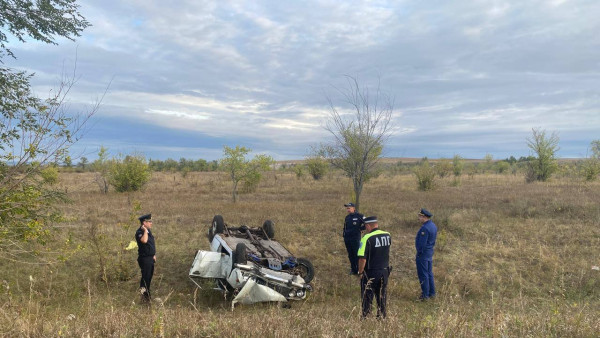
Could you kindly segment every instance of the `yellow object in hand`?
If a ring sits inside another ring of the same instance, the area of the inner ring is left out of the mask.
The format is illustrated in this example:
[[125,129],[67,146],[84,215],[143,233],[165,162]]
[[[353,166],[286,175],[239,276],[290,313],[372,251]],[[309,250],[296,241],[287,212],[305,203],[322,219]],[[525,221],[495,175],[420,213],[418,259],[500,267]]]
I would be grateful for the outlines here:
[[130,250],[134,249],[138,247],[137,242],[132,240],[129,244],[125,249],[126,250]]

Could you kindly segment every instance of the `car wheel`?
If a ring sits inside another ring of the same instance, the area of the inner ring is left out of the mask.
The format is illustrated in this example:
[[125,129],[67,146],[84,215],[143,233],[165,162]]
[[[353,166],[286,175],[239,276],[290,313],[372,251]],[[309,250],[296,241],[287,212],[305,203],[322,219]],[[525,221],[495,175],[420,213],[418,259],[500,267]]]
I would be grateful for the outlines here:
[[270,239],[274,239],[275,234],[274,223],[270,220],[266,220],[263,225],[263,229],[267,235]]
[[209,240],[212,241],[212,240],[216,234],[223,233],[224,231],[224,224],[225,224],[222,216],[220,215],[215,215],[213,219],[211,227],[209,230]]
[[242,264],[246,265],[247,261],[247,248],[245,244],[243,243],[238,243],[236,246],[235,251],[233,255],[233,263]]
[[301,276],[304,280],[306,283],[310,283],[314,277],[314,268],[312,264],[308,259],[304,258],[297,258],[297,263],[296,267],[293,268],[294,272]]

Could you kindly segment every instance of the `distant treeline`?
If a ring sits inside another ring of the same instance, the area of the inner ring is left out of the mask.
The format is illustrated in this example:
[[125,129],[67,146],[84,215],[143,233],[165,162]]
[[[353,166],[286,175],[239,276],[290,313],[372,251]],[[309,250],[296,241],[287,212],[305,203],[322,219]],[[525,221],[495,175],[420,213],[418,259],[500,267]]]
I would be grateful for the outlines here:
[[[517,158],[513,156],[500,160],[494,160],[489,154],[485,159],[472,160],[460,159],[464,167],[461,174],[471,175],[475,174],[492,173],[510,173],[515,174],[523,169],[526,164],[536,158],[532,156],[522,157]],[[148,159],[148,166],[151,171],[158,172],[212,172],[220,170],[218,160],[214,160],[210,161],[202,159],[192,159],[180,158],[178,161],[170,158],[165,160],[158,160]],[[451,175],[457,164],[456,161],[450,158],[430,159],[425,157],[417,161],[404,162],[400,160],[396,162],[383,162],[379,164],[376,176],[383,173],[394,174],[407,174],[412,173],[414,168],[419,166],[425,161],[429,161],[432,167],[436,168],[437,174],[442,177]],[[86,158],[81,158],[78,164],[64,163],[60,168],[61,171],[93,172],[97,171],[93,163],[89,163]],[[306,166],[306,161],[300,161],[292,163],[287,163],[283,161],[273,165],[274,169],[285,172],[289,171],[298,173],[298,167],[302,167]],[[562,169],[563,175],[570,171],[575,171],[584,161],[572,161],[568,163],[562,163],[558,166]]]
[[[162,172],[202,172],[217,171],[219,167],[219,163],[217,160],[209,161],[202,159],[195,160],[191,159],[182,158],[178,161],[170,158],[163,161],[150,159],[148,161],[148,166],[151,171]],[[66,162],[60,167],[64,170],[65,169],[80,172],[86,172],[90,171],[93,172],[98,170],[96,162],[90,163],[87,158],[82,157],[77,165],[74,165],[70,162]]]
[[150,159],[148,163],[151,170],[154,171],[193,171],[202,172],[213,171],[217,171],[219,166],[219,162],[217,160],[209,161],[202,159],[195,160],[182,158],[178,161],[170,158],[164,161],[158,160],[154,160]]
[[487,155],[484,159],[470,160],[465,159],[458,156],[454,158],[449,158],[429,159],[425,157],[415,162],[408,162],[398,161],[394,163],[379,164],[380,171],[393,174],[412,173],[414,168],[420,166],[426,161],[430,163],[433,168],[435,168],[437,174],[442,177],[451,175],[458,176],[465,174],[469,175],[481,173],[497,173],[501,174],[506,173],[515,173],[521,169],[523,169],[528,162],[534,160],[535,156],[519,157],[518,159],[513,156],[500,160],[494,160],[491,155]]

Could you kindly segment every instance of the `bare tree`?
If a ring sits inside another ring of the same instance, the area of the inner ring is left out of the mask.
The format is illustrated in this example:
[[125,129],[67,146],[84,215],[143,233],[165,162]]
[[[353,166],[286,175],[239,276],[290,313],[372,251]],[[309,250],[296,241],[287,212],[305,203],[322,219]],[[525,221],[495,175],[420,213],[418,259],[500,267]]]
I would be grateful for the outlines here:
[[319,152],[329,160],[333,167],[341,169],[348,177],[352,179],[355,197],[356,210],[359,209],[361,193],[364,185],[373,175],[383,149],[384,145],[391,134],[392,128],[391,122],[394,108],[393,99],[381,91],[379,80],[374,91],[370,91],[368,87],[361,87],[357,79],[351,76],[346,76],[347,86],[337,91],[341,94],[343,103],[351,107],[351,111],[341,110],[333,103],[332,99],[328,97],[331,111],[325,127],[333,136],[333,141],[328,144],[321,145]]

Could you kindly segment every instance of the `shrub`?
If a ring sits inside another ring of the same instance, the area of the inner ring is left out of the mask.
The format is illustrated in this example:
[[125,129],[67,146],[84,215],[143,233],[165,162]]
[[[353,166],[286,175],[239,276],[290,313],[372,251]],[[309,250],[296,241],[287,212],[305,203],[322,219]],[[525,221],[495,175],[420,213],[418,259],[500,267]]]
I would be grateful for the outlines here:
[[537,180],[537,176],[536,171],[531,161],[526,163],[525,172],[525,179],[527,183],[531,183]]
[[262,173],[258,171],[254,171],[254,172],[248,174],[242,181],[243,185],[241,191],[241,192],[246,193],[251,193],[256,191],[260,182],[262,178]]
[[110,224],[105,224],[93,222],[90,223],[89,239],[91,248],[97,261],[98,273],[99,279],[108,285],[117,282],[121,282],[129,280],[135,276],[136,272],[134,267],[131,263],[133,252],[127,252],[133,250],[137,251],[137,246],[133,246],[129,245],[132,240],[131,234],[132,224],[139,224],[137,218],[141,209],[141,205],[138,201],[134,201],[132,209],[129,215],[129,221],[124,223]]
[[117,159],[113,160],[109,168],[109,183],[114,187],[117,192],[121,192],[138,191],[147,183],[150,177],[150,170],[147,162],[144,156],[140,155],[129,155],[122,159]]
[[105,194],[108,193],[109,182],[108,179],[110,166],[112,162],[108,158],[108,149],[102,146],[101,147],[98,153],[98,158],[92,163],[91,167],[94,172],[95,170],[95,181],[98,185],[101,192]]
[[511,166],[507,161],[501,160],[503,161],[498,161],[495,165],[495,169],[496,173],[501,174],[508,173],[511,167]]
[[44,183],[51,185],[57,184],[59,177],[58,169],[54,166],[48,166],[40,171],[40,174],[42,178]]
[[316,180],[320,179],[327,173],[329,168],[329,164],[324,158],[317,156],[311,157],[306,160],[306,165],[308,169],[309,174]]
[[458,177],[462,175],[462,173],[464,166],[464,159],[459,155],[455,155],[453,158],[453,173],[455,177]]
[[581,167],[581,174],[586,181],[593,181],[597,179],[600,174],[600,160],[595,158],[589,158],[585,160],[584,160]]
[[474,178],[475,174],[476,174],[478,169],[475,163],[473,163],[469,162],[465,164],[464,169],[464,170],[471,179]]
[[600,174],[600,140],[595,140],[591,142],[590,147],[591,155],[582,163],[581,172],[586,181],[593,181],[597,179]]
[[489,154],[486,154],[484,158],[484,162],[481,164],[482,174],[491,170],[493,166],[493,155]]
[[556,133],[552,133],[550,136],[546,136],[545,130],[535,129],[532,130],[532,137],[527,139],[527,146],[538,156],[528,163],[526,181],[530,183],[532,178],[538,181],[547,181],[551,176],[558,169],[556,157],[556,153],[559,149],[558,145],[559,139]]
[[187,166],[184,166],[180,171],[182,177],[185,178],[186,178],[191,170],[191,168]]
[[300,179],[304,177],[305,173],[305,166],[300,164],[297,164],[292,167],[293,172],[295,173],[297,178]]
[[453,171],[453,164],[449,159],[443,158],[438,161],[439,162],[435,165],[435,169],[440,178],[443,178],[450,175]]
[[434,181],[436,173],[434,169],[429,164],[428,160],[423,160],[420,165],[415,167],[413,172],[417,179],[418,189],[423,191],[432,190],[434,186]]

